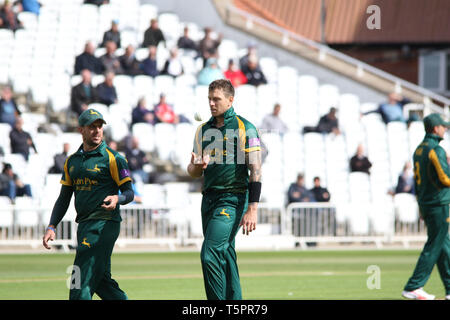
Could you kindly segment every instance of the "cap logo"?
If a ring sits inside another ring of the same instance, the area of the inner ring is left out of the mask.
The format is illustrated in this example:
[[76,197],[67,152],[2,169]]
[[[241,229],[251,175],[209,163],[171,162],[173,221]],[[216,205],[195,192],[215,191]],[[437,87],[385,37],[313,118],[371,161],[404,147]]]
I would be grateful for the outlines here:
[[90,110],[90,114],[93,115],[99,115],[96,111]]

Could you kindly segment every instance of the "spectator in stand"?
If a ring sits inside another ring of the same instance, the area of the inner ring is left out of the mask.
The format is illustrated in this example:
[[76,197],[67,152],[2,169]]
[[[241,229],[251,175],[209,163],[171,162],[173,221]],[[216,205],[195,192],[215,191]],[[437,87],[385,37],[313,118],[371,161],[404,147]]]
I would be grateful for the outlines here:
[[362,144],[359,144],[357,148],[356,154],[350,159],[350,171],[353,172],[363,172],[369,174],[370,174],[370,169],[372,165],[368,158],[364,155],[364,148]]
[[30,148],[32,148],[36,154],[37,151],[31,136],[29,133],[23,130],[23,119],[20,117],[18,117],[14,126],[9,135],[11,148],[11,153],[16,154],[22,154],[25,160],[28,161],[30,152]]
[[87,41],[85,45],[84,52],[76,57],[75,63],[74,74],[80,74],[83,69],[89,69],[92,73],[97,74],[102,74],[103,70],[102,62],[94,55],[95,49],[94,45],[91,41]]
[[208,27],[207,26],[204,30],[204,37],[199,43],[199,53],[202,58],[203,58],[204,66],[206,66],[208,59],[213,58],[218,58],[218,48],[221,43],[223,36],[220,32],[217,39],[213,39],[212,36],[212,29]]
[[123,73],[119,59],[115,54],[117,47],[114,41],[107,41],[106,44],[106,53],[100,57],[100,61],[102,65],[103,70],[107,72],[111,71],[115,73],[115,74],[119,74]]
[[239,69],[237,65],[234,61],[233,59],[230,59],[228,64],[228,68],[224,73],[225,77],[230,80],[233,86],[236,87],[243,84],[246,84],[248,80],[247,79],[243,72]]
[[35,13],[39,17],[41,4],[36,0],[21,0],[22,7],[24,12],[30,12]]
[[109,4],[109,0],[84,0],[84,3],[87,4],[93,4],[99,6],[103,5],[104,4]]
[[140,98],[137,105],[132,111],[132,125],[136,123],[148,123],[154,125],[156,121],[154,112],[148,109],[146,100],[144,97]]
[[216,58],[209,58],[206,65],[199,73],[197,79],[198,85],[203,85],[207,86],[212,82],[215,80],[222,79],[224,78],[223,72],[220,69],[218,65],[217,60]]
[[397,185],[395,189],[395,194],[402,193],[410,193],[414,195],[415,193],[414,175],[412,165],[410,161],[406,162],[403,168],[402,172],[399,176]]
[[184,72],[183,66],[181,60],[179,56],[178,48],[177,47],[173,47],[170,51],[170,57],[167,59],[161,72],[161,74],[169,75],[175,78],[185,73]]
[[160,95],[160,101],[156,104],[154,108],[154,112],[156,119],[155,118],[156,123],[161,123],[159,122],[167,123],[176,124],[184,122],[188,123],[190,122],[185,116],[181,115],[177,115],[174,111],[172,106],[167,103],[166,99],[166,95],[162,92]]
[[418,120],[416,119],[407,119],[404,117],[403,108],[404,105],[410,102],[410,100],[404,98],[400,95],[396,93],[392,93],[388,95],[388,101],[379,105],[379,107],[375,110],[369,111],[362,114],[362,115],[366,115],[372,113],[379,113],[386,124],[390,122],[395,121],[406,122],[412,120]]
[[49,173],[63,173],[64,171],[64,165],[67,158],[68,157],[68,153],[70,149],[70,144],[66,142],[66,143],[63,144],[63,149],[62,153],[56,154],[54,157],[54,165],[49,169]]
[[135,48],[131,44],[126,47],[124,55],[123,55],[119,58],[120,64],[124,74],[126,75],[133,76],[140,74],[142,74],[142,72],[139,67],[140,63],[137,59],[135,55]]
[[248,60],[250,56],[257,56],[257,50],[256,43],[252,42],[250,42],[247,46],[247,54],[246,54],[240,58],[239,62],[239,66],[241,70],[245,73],[248,69]]
[[125,149],[125,154],[131,174],[133,180],[142,183],[148,183],[149,177],[149,173],[144,170],[144,165],[148,164],[149,162],[146,155],[143,151],[139,149],[139,141],[137,137],[133,136],[131,139],[131,145]]
[[24,184],[13,170],[11,164],[7,163],[4,163],[3,169],[0,175],[0,195],[7,196],[11,199],[12,203],[14,203],[16,197],[21,196],[25,196],[32,197],[31,188],[29,184]]
[[10,86],[5,86],[2,90],[0,102],[0,123],[8,123],[13,127],[16,121],[16,119],[21,113],[13,97],[12,91]]
[[81,70],[82,81],[77,85],[72,88],[71,95],[71,110],[79,116],[83,111],[87,109],[89,104],[96,102],[98,98],[96,89],[94,87],[91,82],[92,77],[91,72],[87,69]]
[[281,110],[281,106],[278,102],[274,106],[273,111],[272,113],[265,116],[260,127],[263,130],[270,132],[279,133],[277,134],[283,135],[289,130],[287,126],[284,122],[279,116]]
[[186,25],[183,30],[183,36],[180,37],[177,42],[177,47],[181,49],[190,50],[197,52],[198,52],[198,46],[195,41],[190,38],[189,35],[189,29]]
[[117,151],[118,151],[118,145],[116,141],[112,140],[110,142],[109,140],[108,147],[110,147],[112,150]]
[[288,204],[295,202],[314,202],[315,200],[313,195],[304,185],[304,175],[300,173],[297,177],[297,181],[296,182],[291,184],[288,190]]
[[144,38],[143,40],[142,47],[146,47],[153,46],[157,47],[160,42],[164,42],[164,46],[166,41],[163,33],[159,27],[158,24],[158,20],[156,19],[151,19],[150,23],[150,27],[144,32]]
[[15,11],[14,10],[12,1],[6,0],[3,5],[0,9],[0,28],[4,28],[9,29],[15,32],[18,29],[22,29],[23,25],[21,21],[19,20],[17,15]]
[[250,55],[248,58],[248,67],[245,69],[243,69],[243,73],[244,73],[248,81],[248,84],[255,86],[258,86],[262,84],[267,84],[267,81],[265,76],[262,70],[259,65],[257,56],[255,55]]
[[320,202],[329,202],[330,200],[330,194],[327,188],[321,186],[321,182],[320,178],[316,176],[313,180],[314,184],[314,187],[310,190],[314,197],[315,201]]
[[305,126],[303,130],[304,133],[313,132],[324,133],[322,134],[335,133],[333,134],[338,135],[341,133],[338,126],[338,120],[336,114],[337,110],[333,107],[331,107],[328,113],[322,116],[319,121],[317,126],[313,127]]
[[159,75],[159,72],[157,68],[157,62],[156,58],[157,50],[156,46],[150,46],[149,49],[149,54],[147,58],[142,61],[140,65],[140,69],[143,73],[144,74],[153,77],[153,78]]
[[116,48],[120,48],[121,46],[121,38],[119,28],[119,20],[115,19],[111,22],[111,29],[105,32],[104,33],[102,42],[100,46],[105,48],[108,41],[112,41],[116,44]]
[[116,89],[114,85],[114,79],[115,75],[113,71],[108,71],[105,73],[105,77],[104,82],[100,83],[96,88],[96,90],[98,98],[98,102],[102,103],[108,106],[112,104],[118,103],[118,99]]

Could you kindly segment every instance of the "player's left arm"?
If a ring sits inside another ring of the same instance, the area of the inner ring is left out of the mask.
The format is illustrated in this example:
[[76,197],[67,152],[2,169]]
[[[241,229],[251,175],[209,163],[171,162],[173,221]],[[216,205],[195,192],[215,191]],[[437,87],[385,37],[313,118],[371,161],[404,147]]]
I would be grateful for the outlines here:
[[119,155],[114,156],[110,154],[110,170],[111,176],[118,186],[121,192],[121,195],[109,195],[103,199],[103,203],[101,207],[109,211],[114,210],[118,204],[123,205],[131,202],[134,198],[134,193],[132,187],[132,181],[130,176],[130,172],[127,161],[123,156]]
[[261,170],[262,162],[262,157],[259,137],[256,135],[247,140],[245,156],[246,164],[250,172],[249,175],[249,182],[248,186],[249,194],[248,208],[242,219],[240,225],[243,226],[243,233],[247,235],[251,232],[256,229],[257,219],[257,210],[261,192],[261,178],[262,174]]

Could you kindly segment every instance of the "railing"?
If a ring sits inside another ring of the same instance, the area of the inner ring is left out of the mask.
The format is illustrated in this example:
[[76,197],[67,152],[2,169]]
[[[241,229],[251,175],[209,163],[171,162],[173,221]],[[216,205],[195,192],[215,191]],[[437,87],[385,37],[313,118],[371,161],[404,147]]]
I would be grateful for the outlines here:
[[[432,112],[436,112],[448,114],[448,110],[450,103],[450,99],[435,93],[410,82],[404,80],[386,72],[354,58],[344,54],[325,45],[316,42],[306,38],[289,30],[284,29],[277,25],[260,17],[256,16],[229,4],[226,8],[225,16],[226,22],[230,22],[232,14],[240,16],[246,23],[247,29],[252,29],[256,23],[270,30],[279,34],[282,44],[288,44],[291,39],[317,52],[319,60],[323,60],[328,55],[340,60],[355,67],[359,76],[366,72],[370,73],[380,78],[393,83],[398,92],[401,88],[405,88],[417,93],[424,97],[423,103],[430,108]],[[433,104],[430,99],[432,99],[443,106],[443,109]]]
[[[427,238],[423,221],[405,223],[396,219],[391,220],[393,224],[384,232],[375,232],[370,228],[363,234],[354,232],[351,221],[347,218],[339,217],[337,207],[330,203],[292,203],[287,208],[260,203],[258,210],[258,219],[257,230],[249,236],[242,239],[256,248],[271,242],[277,247],[277,241],[283,241],[293,248],[298,245],[303,248],[307,247],[309,243],[339,243],[372,242],[380,246],[384,243],[401,242],[407,247],[411,241],[423,241]],[[179,247],[194,245],[199,248],[203,239],[201,229],[200,208],[189,207],[183,208],[175,208],[163,207],[157,208],[138,205],[128,205],[121,207],[122,222],[120,235],[117,244],[120,248],[131,245],[147,245],[164,246],[174,250]],[[17,208],[11,206],[0,208],[0,246],[30,246],[35,249],[41,246],[43,234],[48,223],[49,208]],[[67,251],[77,246],[76,233],[77,224],[72,219],[65,219],[57,226],[56,239],[50,244]],[[22,217],[25,212],[28,218]]]

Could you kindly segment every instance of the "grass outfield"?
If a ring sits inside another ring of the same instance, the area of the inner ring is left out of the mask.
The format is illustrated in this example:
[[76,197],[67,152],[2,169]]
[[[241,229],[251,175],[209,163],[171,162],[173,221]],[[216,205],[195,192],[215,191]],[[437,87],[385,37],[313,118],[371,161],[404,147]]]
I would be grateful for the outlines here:
[[[401,299],[400,295],[403,287],[412,272],[419,254],[417,250],[324,251],[323,251],[310,251],[239,252],[237,253],[244,299],[370,299]],[[188,299],[205,299],[199,256],[198,252],[167,252],[163,253],[114,253],[112,259],[112,275],[131,299],[169,300]],[[0,300],[13,299],[67,299],[68,295],[66,281],[69,276],[66,270],[73,262],[74,254],[4,254],[0,255]],[[435,294],[437,298],[444,298],[444,291],[436,267],[425,288],[427,292]],[[367,289],[367,280],[372,274],[366,273],[370,264],[380,267],[380,289]]]

